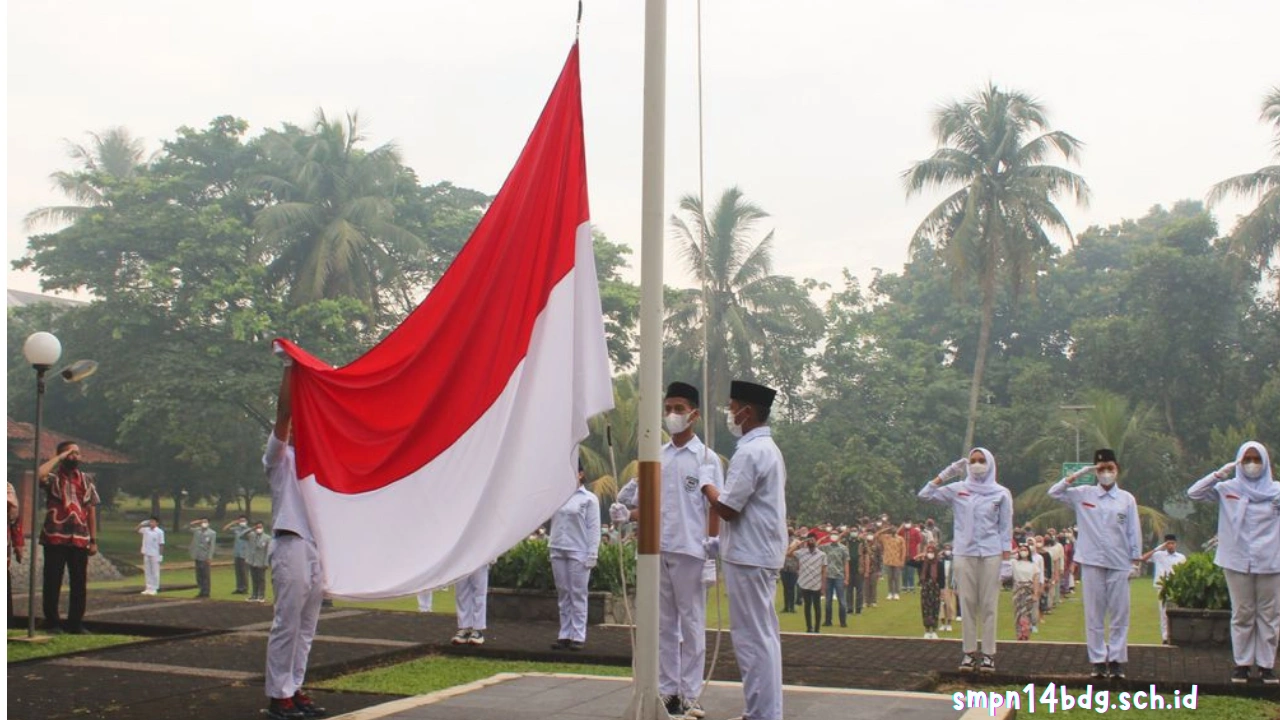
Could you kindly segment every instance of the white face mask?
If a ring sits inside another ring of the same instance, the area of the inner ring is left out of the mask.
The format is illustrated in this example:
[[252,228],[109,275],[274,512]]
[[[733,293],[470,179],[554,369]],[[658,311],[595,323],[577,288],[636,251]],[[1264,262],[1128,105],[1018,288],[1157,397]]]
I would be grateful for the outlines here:
[[206,522],[201,522],[200,525],[201,528],[204,529],[208,528],[208,523]]
[[1262,477],[1264,471],[1263,464],[1259,462],[1243,462],[1240,466],[1242,474],[1249,480],[1256,480]]
[[1115,484],[1117,474],[1114,472],[1100,472],[1097,476],[1100,484],[1105,487],[1109,487]]
[[935,558],[935,554],[933,553],[926,553],[926,558],[931,560]]
[[727,426],[730,434],[739,439],[744,433],[742,426],[736,422],[736,418],[735,414],[732,410],[726,409],[725,413]]
[[259,535],[263,533],[263,528],[255,528],[254,532]]
[[664,418],[664,425],[668,433],[672,435],[679,434],[688,428],[690,424],[689,416],[676,413],[669,413]]
[[982,477],[987,473],[988,465],[984,462],[970,463],[970,471],[973,476],[978,477]]

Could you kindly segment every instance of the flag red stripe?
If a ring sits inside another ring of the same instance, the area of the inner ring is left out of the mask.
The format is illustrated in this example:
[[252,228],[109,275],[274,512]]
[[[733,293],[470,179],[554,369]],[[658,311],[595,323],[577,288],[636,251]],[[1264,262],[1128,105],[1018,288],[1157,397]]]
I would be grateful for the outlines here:
[[330,368],[288,341],[280,343],[295,360],[293,403],[299,478],[315,473],[318,484],[340,493],[361,493],[389,485],[424,466],[457,441],[491,406],[527,354],[531,333],[552,289],[574,268],[576,229],[589,218],[577,47],[575,43],[538,122],[510,175],[466,245],[430,294],[401,325],[363,356],[341,369]]

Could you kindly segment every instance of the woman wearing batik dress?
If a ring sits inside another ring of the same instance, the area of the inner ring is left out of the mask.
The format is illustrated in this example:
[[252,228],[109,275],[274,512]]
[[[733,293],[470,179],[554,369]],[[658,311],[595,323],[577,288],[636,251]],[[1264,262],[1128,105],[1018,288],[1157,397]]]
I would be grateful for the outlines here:
[[1036,617],[1036,591],[1039,572],[1031,557],[1030,550],[1025,544],[1018,548],[1017,556],[1012,564],[1013,598],[1016,637],[1020,641],[1030,640],[1031,629]]
[[926,546],[924,553],[909,561],[908,565],[916,568],[919,579],[921,610],[926,639],[939,639],[937,634],[942,585],[945,580],[945,568],[943,562],[934,545],[931,543]]

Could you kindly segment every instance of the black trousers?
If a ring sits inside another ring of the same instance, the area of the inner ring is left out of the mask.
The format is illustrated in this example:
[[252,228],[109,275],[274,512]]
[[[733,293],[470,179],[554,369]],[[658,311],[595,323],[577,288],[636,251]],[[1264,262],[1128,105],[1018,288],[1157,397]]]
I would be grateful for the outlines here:
[[780,571],[780,577],[782,585],[784,605],[783,612],[795,612],[795,608],[797,593],[798,572]]
[[261,599],[265,598],[265,586],[266,566],[260,567],[249,566],[249,571],[252,583],[252,591],[251,598],[257,599]]
[[801,589],[800,592],[803,602],[803,606],[806,623],[806,631],[818,633],[821,620],[821,593],[817,590],[811,590]]
[[63,627],[69,630],[75,630],[80,628],[86,610],[87,598],[87,568],[89,553],[87,548],[81,548],[65,545],[45,545],[43,549],[44,557],[44,576],[42,602],[43,606],[43,615],[47,624],[54,625],[59,624],[59,605],[64,569],[69,577],[69,605],[67,617]]
[[233,594],[243,594],[248,592],[248,565],[246,559],[238,556],[234,558],[235,581],[236,586]]
[[863,608],[864,594],[862,591],[864,579],[860,573],[854,573],[850,579],[846,586],[846,596],[848,600],[847,605],[855,614],[860,614]]

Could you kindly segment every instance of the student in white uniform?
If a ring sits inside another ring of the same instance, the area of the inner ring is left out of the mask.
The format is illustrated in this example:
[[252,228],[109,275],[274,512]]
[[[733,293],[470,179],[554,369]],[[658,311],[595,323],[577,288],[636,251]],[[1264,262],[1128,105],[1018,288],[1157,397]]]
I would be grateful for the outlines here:
[[560,625],[559,636],[551,649],[579,651],[584,647],[586,635],[588,588],[591,569],[596,565],[601,535],[601,518],[598,498],[585,485],[585,471],[580,459],[578,465],[578,488],[553,516],[549,545],[550,557],[559,603]]
[[323,581],[318,552],[310,527],[297,476],[295,454],[292,446],[291,411],[292,362],[286,359],[278,397],[276,424],[268,439],[263,461],[272,494],[272,524],[274,538],[269,552],[274,596],[274,616],[267,643],[265,687],[270,702],[265,715],[272,720],[295,720],[326,715],[324,708],[316,706],[302,690],[310,650],[315,634],[323,596]]
[[[1074,508],[1080,535],[1075,550],[1075,560],[1081,567],[1088,653],[1095,678],[1124,678],[1127,659],[1127,638],[1130,608],[1130,573],[1141,558],[1141,535],[1136,501],[1133,495],[1117,487],[1116,482],[1120,468],[1115,453],[1110,448],[1095,451],[1093,467],[1086,467],[1064,478],[1050,488],[1049,496]],[[1073,483],[1089,471],[1097,474],[1098,486],[1070,487]]]
[[774,441],[767,423],[776,391],[751,382],[732,381],[726,419],[730,432],[739,438],[727,472],[723,492],[709,484],[702,489],[724,522],[720,535],[723,576],[729,598],[731,639],[743,682],[745,709],[743,717],[752,720],[783,720],[781,649],[779,622],[774,603],[776,588],[788,543],[785,498],[786,472],[783,456]]
[[1219,503],[1218,539],[1215,563],[1224,569],[1231,599],[1232,613],[1232,644],[1235,666],[1232,683],[1247,684],[1251,668],[1256,665],[1259,679],[1266,685],[1280,684],[1274,670],[1280,624],[1280,483],[1275,481],[1268,451],[1261,443],[1249,441],[1238,449],[1235,461],[1197,481],[1186,493],[1192,500]]
[[139,525],[138,532],[142,537],[141,550],[144,560],[145,587],[141,594],[146,595],[154,595],[158,594],[160,576],[160,568],[163,558],[165,539],[165,533],[159,526],[159,521],[157,517],[153,516]]
[[[917,495],[920,499],[939,504],[950,505],[954,514],[953,571],[959,597],[963,655],[959,670],[963,672],[995,672],[997,610],[1001,585],[1000,575],[1002,562],[1010,560],[1012,547],[1012,498],[1010,492],[997,482],[997,470],[994,455],[984,448],[974,448],[967,457],[954,462],[923,487]],[[944,481],[964,475],[965,481],[943,485]],[[981,652],[979,652],[979,628],[981,628]]]
[[[670,716],[704,717],[696,702],[702,690],[706,651],[706,588],[702,578],[709,554],[713,559],[718,546],[719,517],[712,512],[702,489],[706,485],[722,486],[722,467],[718,456],[697,437],[694,428],[700,417],[700,398],[697,388],[685,382],[671,382],[664,398],[664,425],[671,439],[661,449],[661,550],[659,561],[659,691]],[[618,497],[633,502],[614,504],[610,511],[615,524],[630,521],[639,490],[633,479]]]
[[484,631],[487,627],[487,595],[490,565],[486,564],[455,582],[455,600],[458,630],[451,641],[453,645],[483,645],[485,641]]
[[[1154,565],[1153,582],[1158,594],[1162,579],[1170,574],[1175,566],[1186,561],[1186,557],[1177,551],[1177,540],[1175,535],[1166,533],[1163,544],[1149,551],[1142,556],[1143,561],[1149,561]],[[1166,612],[1165,601],[1158,599],[1162,644],[1169,644],[1168,625]]]

